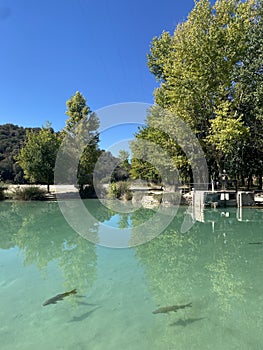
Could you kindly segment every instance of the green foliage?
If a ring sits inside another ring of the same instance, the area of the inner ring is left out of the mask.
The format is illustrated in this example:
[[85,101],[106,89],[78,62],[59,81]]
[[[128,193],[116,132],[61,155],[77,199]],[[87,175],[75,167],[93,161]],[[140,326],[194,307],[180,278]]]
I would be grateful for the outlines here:
[[7,188],[5,185],[0,183],[0,200],[4,200],[5,198],[5,193],[4,192]]
[[37,186],[30,186],[26,187],[20,187],[15,189],[14,198],[14,199],[19,200],[29,201],[32,200],[45,200],[46,196],[46,191]]
[[241,142],[245,142],[246,138],[248,140],[250,128],[245,126],[242,120],[241,116],[237,118],[231,117],[231,113],[229,112],[229,108],[230,102],[225,102],[223,106],[221,104],[222,109],[216,111],[216,116],[211,122],[210,135],[206,138],[211,144],[215,145],[215,149],[220,152],[222,152],[226,155],[231,155],[235,150],[237,143]]
[[213,7],[208,0],[200,0],[189,15],[187,21],[179,25],[170,39],[170,47],[164,57],[152,57],[153,54],[162,54],[161,48],[167,40],[167,35],[163,35],[158,41],[154,40],[152,46],[152,55],[148,62],[150,70],[152,70],[152,60],[161,60],[164,80],[159,89],[155,93],[157,103],[163,107],[171,110],[190,124],[196,132],[203,133],[208,121],[213,116],[214,108],[218,99],[222,98],[232,85],[231,73],[235,64],[241,59],[245,49],[246,41],[244,33],[249,27],[249,19],[251,15],[250,1],[244,5],[238,1],[217,1]]
[[80,189],[79,193],[81,197],[81,198],[85,199],[83,198],[96,198],[96,192],[94,187],[92,183],[91,185],[84,186]]
[[173,123],[172,130],[167,129],[167,133],[163,131],[163,128],[159,128],[160,123],[166,125],[165,121],[166,121],[169,114],[166,114],[162,109],[157,106],[153,106],[148,112],[146,121],[148,126],[139,130],[139,131],[135,136],[135,140],[130,144],[133,156],[132,161],[131,177],[134,179],[140,178],[151,182],[158,183],[166,181],[170,182],[173,177],[175,181],[179,181],[178,176],[175,174],[178,170],[180,174],[180,181],[182,182],[189,181],[191,175],[190,168],[190,163],[181,147],[171,135],[174,134],[175,126]]
[[114,182],[110,184],[108,191],[108,197],[111,199],[116,199],[114,198],[120,199],[132,200],[132,193],[130,189],[130,185],[128,182],[122,181],[118,181],[120,182]]
[[99,158],[93,173],[95,178],[98,183],[104,184],[112,182],[124,181],[130,178],[130,170],[131,166],[128,160],[129,153],[125,151],[121,152],[118,158],[113,156],[111,152],[107,152],[102,150]]
[[157,184],[161,184],[161,178],[158,172],[158,171],[151,163],[141,159],[136,158],[132,158],[131,169],[131,179],[136,180],[136,179],[140,179]]
[[258,176],[260,189],[262,186],[263,164],[263,84],[263,73],[262,69],[263,55],[263,2],[261,0],[257,2],[256,10],[258,14],[254,19],[247,34],[247,45],[245,59],[235,67],[233,74],[233,78],[236,82],[233,91],[234,98],[237,102],[237,108],[238,114],[242,115],[245,125],[250,129],[250,137],[243,145],[239,159],[241,158],[245,173],[251,176],[254,175]]
[[[0,126],[0,180],[7,182],[22,183],[26,180],[23,179],[23,171],[21,167],[17,164],[15,159],[19,152],[26,138],[26,132],[32,129],[20,127],[16,125],[10,124],[5,124]],[[36,128],[31,130],[40,130]]]
[[[215,170],[220,171],[225,168],[236,176],[240,175],[251,176],[251,163],[254,175],[262,173],[263,162],[262,157],[263,134],[262,101],[263,96],[262,83],[262,49],[263,45],[262,16],[262,1],[252,0],[241,1],[237,0],[217,0],[213,6],[208,0],[195,1],[195,6],[184,23],[178,25],[173,35],[165,32],[159,37],[153,39],[148,60],[148,65],[150,70],[161,84],[155,91],[155,102],[163,108],[172,112],[170,115],[160,115],[157,120],[160,124],[165,125],[170,134],[173,129],[175,116],[180,118],[190,126],[204,149],[211,172]],[[254,154],[254,162],[250,162],[250,166],[243,168],[243,163],[247,163],[253,149],[257,151]],[[152,126],[148,118],[148,126]],[[159,128],[156,122],[155,127]],[[242,165],[237,167],[237,163]]]
[[82,94],[78,91],[66,102],[67,109],[66,114],[67,114],[69,118],[67,119],[66,124],[65,130],[71,132],[81,120],[85,119],[91,114],[91,110],[90,109],[86,104],[86,100]]
[[165,81],[166,79],[166,74],[165,65],[167,61],[172,53],[172,39],[169,33],[164,31],[160,37],[154,37],[152,43],[152,45],[150,49],[150,54],[147,55],[148,60],[148,64],[150,71],[154,74],[158,81]]
[[30,182],[36,182],[46,184],[48,185],[48,192],[49,190],[49,185],[53,183],[55,163],[58,150],[61,140],[53,131],[50,127],[42,127],[40,131],[37,133],[33,131],[28,131],[26,141],[17,158],[19,163],[24,170],[25,176]]
[[69,137],[71,137],[75,147],[71,148],[70,144],[66,147],[68,152],[71,153],[71,157],[76,158],[80,155],[77,178],[81,189],[81,191],[84,184],[92,184],[92,174],[94,170],[94,167],[101,153],[101,152],[98,148],[99,136],[97,130],[99,126],[99,120],[95,113],[91,112],[90,108],[86,104],[86,100],[82,94],[78,91],[66,102],[67,108],[66,114],[69,116],[64,131],[67,135],[68,142],[70,142]]
[[126,170],[127,174],[127,178],[131,168],[129,161],[129,152],[124,150],[120,150],[119,153],[118,157],[120,162],[119,164],[119,168],[123,170],[125,172]]
[[[113,156],[111,152],[106,151],[102,150],[98,161],[94,170],[94,177],[96,178],[97,182],[101,182],[99,183],[104,184],[111,182],[111,181],[116,179],[115,174],[115,170],[118,166],[119,162],[119,159]],[[113,173],[109,170],[113,168]]]

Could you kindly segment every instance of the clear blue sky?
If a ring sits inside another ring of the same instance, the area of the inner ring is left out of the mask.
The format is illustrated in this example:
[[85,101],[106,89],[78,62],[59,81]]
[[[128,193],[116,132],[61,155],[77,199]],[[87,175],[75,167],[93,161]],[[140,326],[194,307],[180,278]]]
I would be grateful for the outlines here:
[[156,83],[147,66],[146,57],[153,37],[161,34],[163,30],[173,32],[178,22],[185,21],[194,4],[194,0],[164,0],[160,1],[140,0],[12,0],[0,0],[0,39],[1,43],[0,56],[0,124],[12,123],[24,126],[43,126],[47,120],[51,122],[54,129],[59,130],[64,127],[66,118],[65,112],[66,108],[65,103],[77,90],[82,92],[92,110],[96,110],[112,104],[127,102],[153,103],[153,93]]

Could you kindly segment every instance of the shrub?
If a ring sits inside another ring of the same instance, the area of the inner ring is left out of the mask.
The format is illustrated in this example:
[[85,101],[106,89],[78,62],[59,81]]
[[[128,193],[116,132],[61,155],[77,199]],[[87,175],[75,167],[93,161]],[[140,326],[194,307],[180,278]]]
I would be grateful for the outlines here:
[[114,182],[110,184],[108,191],[108,197],[111,199],[118,198],[116,199],[121,199],[131,200],[132,198],[132,193],[130,189],[130,185],[129,183],[124,181],[119,181],[121,182]]
[[132,192],[129,188],[125,193],[125,195],[124,195],[126,200],[128,200],[126,201],[132,200],[133,196]]
[[79,192],[80,196],[82,199],[89,198],[96,198],[96,194],[95,189],[93,185],[86,185],[85,187],[81,188],[80,188]]
[[5,185],[3,184],[5,183],[0,183],[0,200],[4,200],[6,198],[5,193],[4,191],[7,190],[8,187]]
[[4,188],[2,187],[0,187],[0,200],[1,200],[5,199],[4,190]]
[[20,188],[22,187],[20,187],[15,190],[14,199],[21,200],[29,201],[30,200],[45,200],[46,191],[37,186],[31,186],[27,187]]

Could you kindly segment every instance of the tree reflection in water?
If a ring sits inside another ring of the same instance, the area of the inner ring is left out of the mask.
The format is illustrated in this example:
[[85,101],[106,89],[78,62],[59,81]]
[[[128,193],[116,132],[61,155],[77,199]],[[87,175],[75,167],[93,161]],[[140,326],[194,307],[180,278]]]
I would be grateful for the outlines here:
[[48,264],[55,260],[63,275],[65,291],[73,286],[77,288],[79,293],[84,293],[91,287],[96,278],[96,264],[97,258],[95,249],[95,245],[82,238],[69,227],[61,213],[56,202],[44,203],[37,203],[13,203],[6,212],[1,212],[1,220],[5,219],[8,214],[8,221],[13,229],[8,231],[9,242],[1,239],[1,248],[12,245],[17,246],[23,252],[24,264],[29,265],[34,264],[42,272],[46,270]]

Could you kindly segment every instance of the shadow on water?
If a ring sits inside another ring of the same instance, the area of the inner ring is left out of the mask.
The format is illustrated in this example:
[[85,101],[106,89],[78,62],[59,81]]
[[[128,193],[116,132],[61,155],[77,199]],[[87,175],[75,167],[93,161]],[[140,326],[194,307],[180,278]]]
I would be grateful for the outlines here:
[[88,298],[87,297],[86,295],[74,295],[75,300],[76,299],[81,299],[81,301],[79,300],[77,302],[78,305],[91,306],[96,306],[96,304],[90,303],[83,301],[84,298]]
[[78,301],[77,303],[78,305],[91,306],[96,306],[96,304],[89,303],[82,301]]
[[70,320],[67,322],[79,322],[84,320],[90,316],[92,314],[98,309],[102,307],[101,306],[97,306],[97,307],[87,312],[86,312],[79,316],[75,316]]
[[184,319],[180,319],[175,322],[171,323],[170,326],[180,326],[185,327],[191,324],[202,320],[206,318],[203,317],[201,318],[192,318]]

